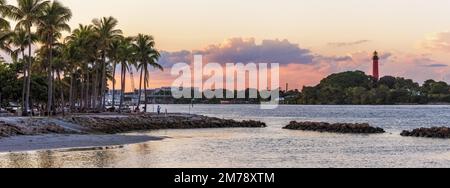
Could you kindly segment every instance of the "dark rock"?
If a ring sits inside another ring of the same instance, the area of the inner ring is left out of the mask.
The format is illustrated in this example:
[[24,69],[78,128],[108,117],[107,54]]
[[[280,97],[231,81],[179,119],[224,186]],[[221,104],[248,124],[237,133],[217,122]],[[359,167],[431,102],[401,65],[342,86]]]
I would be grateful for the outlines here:
[[135,131],[137,131],[167,129],[187,129],[210,128],[261,128],[266,127],[266,124],[258,121],[244,121],[240,122],[238,121],[215,118],[203,116],[193,115],[173,114],[168,116],[162,115],[161,116],[155,115],[131,115],[119,117],[111,116],[76,116],[66,119],[72,123],[80,125],[90,130],[94,133],[104,133],[111,134]]
[[297,122],[293,121],[283,129],[300,130],[306,131],[327,132],[333,133],[356,134],[372,134],[385,133],[385,132],[382,128],[372,127],[368,124],[367,123],[363,124],[338,123],[333,124],[322,122]]
[[401,133],[401,136],[410,137],[417,137],[436,138],[443,138],[447,139],[450,138],[450,128],[446,127],[434,127],[430,128],[423,128],[415,129],[412,131],[406,131],[406,130]]
[[0,124],[0,138],[3,137],[17,136],[22,135],[27,135],[27,132],[20,128],[19,127],[8,124]]

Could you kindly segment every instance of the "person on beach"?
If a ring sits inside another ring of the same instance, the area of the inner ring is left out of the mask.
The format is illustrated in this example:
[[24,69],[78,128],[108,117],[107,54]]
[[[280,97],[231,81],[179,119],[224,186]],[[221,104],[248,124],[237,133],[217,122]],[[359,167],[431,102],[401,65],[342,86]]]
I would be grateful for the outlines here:
[[158,116],[161,112],[161,106],[158,105],[157,110]]

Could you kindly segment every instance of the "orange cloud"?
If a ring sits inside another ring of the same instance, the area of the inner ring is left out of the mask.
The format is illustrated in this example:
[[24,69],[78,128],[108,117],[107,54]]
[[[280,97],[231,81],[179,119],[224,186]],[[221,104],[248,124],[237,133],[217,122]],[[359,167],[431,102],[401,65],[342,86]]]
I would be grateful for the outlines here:
[[[164,52],[160,62],[166,68],[165,72],[155,71],[151,72],[150,88],[156,88],[170,86],[177,76],[170,75],[170,69],[173,64],[181,62],[191,64],[194,54],[203,54],[206,62],[216,62],[221,64],[242,62],[267,63],[276,62],[280,63],[280,86],[284,87],[286,83],[289,83],[291,90],[295,88],[300,89],[304,86],[310,86],[318,84],[323,78],[331,74],[346,71],[360,70],[365,72],[370,75],[372,71],[372,52],[364,51],[351,52],[343,55],[329,56],[314,54],[311,50],[302,48],[298,44],[293,44],[286,40],[264,40],[261,44],[257,44],[254,39],[233,38],[221,44],[211,45],[201,50],[170,52]],[[429,55],[416,54],[399,52],[380,52],[381,66],[381,76],[393,76],[410,78],[420,83],[428,79],[443,80],[450,80],[450,68],[446,62],[442,62],[434,59]],[[429,49],[437,49],[446,50],[450,43],[450,32],[438,34],[434,37],[428,39],[425,46]],[[135,71],[134,79],[135,87],[139,87],[139,74]],[[127,80],[127,91],[132,91],[131,80],[128,75]],[[116,88],[121,88],[117,83]]]

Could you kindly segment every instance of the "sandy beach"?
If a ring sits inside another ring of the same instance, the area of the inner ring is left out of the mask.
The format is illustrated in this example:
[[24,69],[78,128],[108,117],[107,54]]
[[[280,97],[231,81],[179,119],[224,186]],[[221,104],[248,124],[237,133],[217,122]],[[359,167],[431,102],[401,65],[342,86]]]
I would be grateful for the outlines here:
[[20,136],[5,138],[0,139],[0,153],[11,152],[35,151],[40,150],[68,149],[92,149],[99,148],[104,149],[110,147],[120,147],[124,145],[142,143],[150,141],[155,141],[165,139],[160,137],[143,136],[127,135],[57,135],[52,134],[50,135],[26,136]]
[[252,121],[244,121],[240,122],[232,120],[228,120],[197,115],[181,114],[171,114],[159,115],[155,114],[135,115],[108,114],[97,114],[77,115],[55,118],[35,118],[13,117],[0,117],[0,153],[5,152],[13,152],[43,150],[82,148],[105,148],[113,146],[120,146],[164,139],[160,137],[128,135],[124,133],[132,132],[147,131],[165,129],[189,129],[212,128],[232,128],[247,127],[260,128],[265,127],[264,123]]

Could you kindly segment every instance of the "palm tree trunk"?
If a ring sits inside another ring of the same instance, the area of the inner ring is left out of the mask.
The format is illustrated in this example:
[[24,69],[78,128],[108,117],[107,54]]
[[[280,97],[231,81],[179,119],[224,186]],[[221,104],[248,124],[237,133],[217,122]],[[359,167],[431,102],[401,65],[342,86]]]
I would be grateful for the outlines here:
[[27,82],[27,88],[25,102],[25,107],[26,113],[25,113],[26,115],[24,116],[28,116],[27,113],[28,115],[28,111],[30,107],[30,105],[29,107],[30,101],[31,79],[31,73],[32,75],[31,69],[32,65],[31,61],[31,57],[30,56],[30,60],[27,67],[28,71]]
[[56,74],[53,70],[52,73],[52,81],[51,79],[52,83],[52,115],[57,115],[57,107],[56,92],[55,75]]
[[22,59],[24,63],[23,66],[23,80],[22,101],[22,112],[26,111],[25,110],[25,101],[27,85],[27,66],[28,66],[26,62],[25,61],[25,53],[23,49],[22,52]]
[[[86,97],[85,92],[86,78],[83,72],[81,77],[80,82],[81,80],[80,87],[81,85],[80,94],[80,98],[79,111],[82,111],[85,107],[86,103],[87,104],[85,100],[85,95]],[[84,76],[84,78],[81,78],[82,77]]]
[[52,41],[51,36],[48,38],[50,38],[48,42],[49,55],[48,58],[48,74],[47,72],[48,80],[48,93],[47,110],[48,116],[51,116],[52,110],[53,89],[52,68]]
[[143,69],[141,69],[140,76],[139,89],[138,93],[139,91],[138,99],[138,103],[137,108],[139,111],[141,103],[142,91],[142,85],[143,73]]
[[69,112],[72,113],[74,104],[74,100],[73,98],[74,94],[73,87],[75,74],[73,73],[71,73],[70,80],[69,96],[70,107],[69,108]]
[[120,100],[119,109],[119,113],[123,112],[122,111],[124,99],[124,90],[125,84],[124,79],[125,81],[125,76],[124,71],[125,73],[125,68],[122,64],[121,73],[121,93]]
[[117,65],[114,61],[113,66],[113,78],[112,82],[113,82],[112,86],[113,84],[112,89],[113,90],[112,93],[113,91],[112,96],[112,109],[115,110],[115,93],[116,77],[115,79],[116,67]]
[[106,57],[104,52],[103,51],[102,58],[102,70],[101,87],[101,92],[100,90],[101,98],[101,103],[99,111],[102,112],[103,112],[105,108],[106,96],[105,97],[106,85],[107,80],[106,77]]
[[144,113],[147,113],[148,112],[147,103],[147,91],[148,79],[147,81],[148,77],[148,73],[149,72],[145,71],[144,82],[144,95],[145,99],[144,100],[145,107],[144,108]]
[[95,67],[94,65],[95,72],[93,82],[93,91],[92,95],[93,93],[92,107],[93,109],[97,109],[98,108],[97,104],[98,94],[98,84],[99,86],[98,79],[98,67]]
[[90,97],[92,95],[88,94],[90,93],[90,77],[89,70],[87,67],[85,75],[86,76],[85,79],[85,93],[82,94],[85,96],[85,105],[84,110],[85,110],[89,109],[91,104],[89,103],[91,102]]
[[66,104],[65,106],[64,93],[64,89],[63,84],[61,78],[60,72],[61,71],[57,70],[58,81],[60,84],[60,95],[61,105],[62,115],[65,116],[65,108]]
[[28,27],[28,40],[29,46],[28,53],[29,51],[28,64],[27,68],[28,70],[27,84],[27,88],[25,100],[25,116],[28,116],[29,103],[30,97],[30,93],[31,77],[32,59],[32,53],[31,49],[32,45],[31,33],[31,29],[32,28]]

